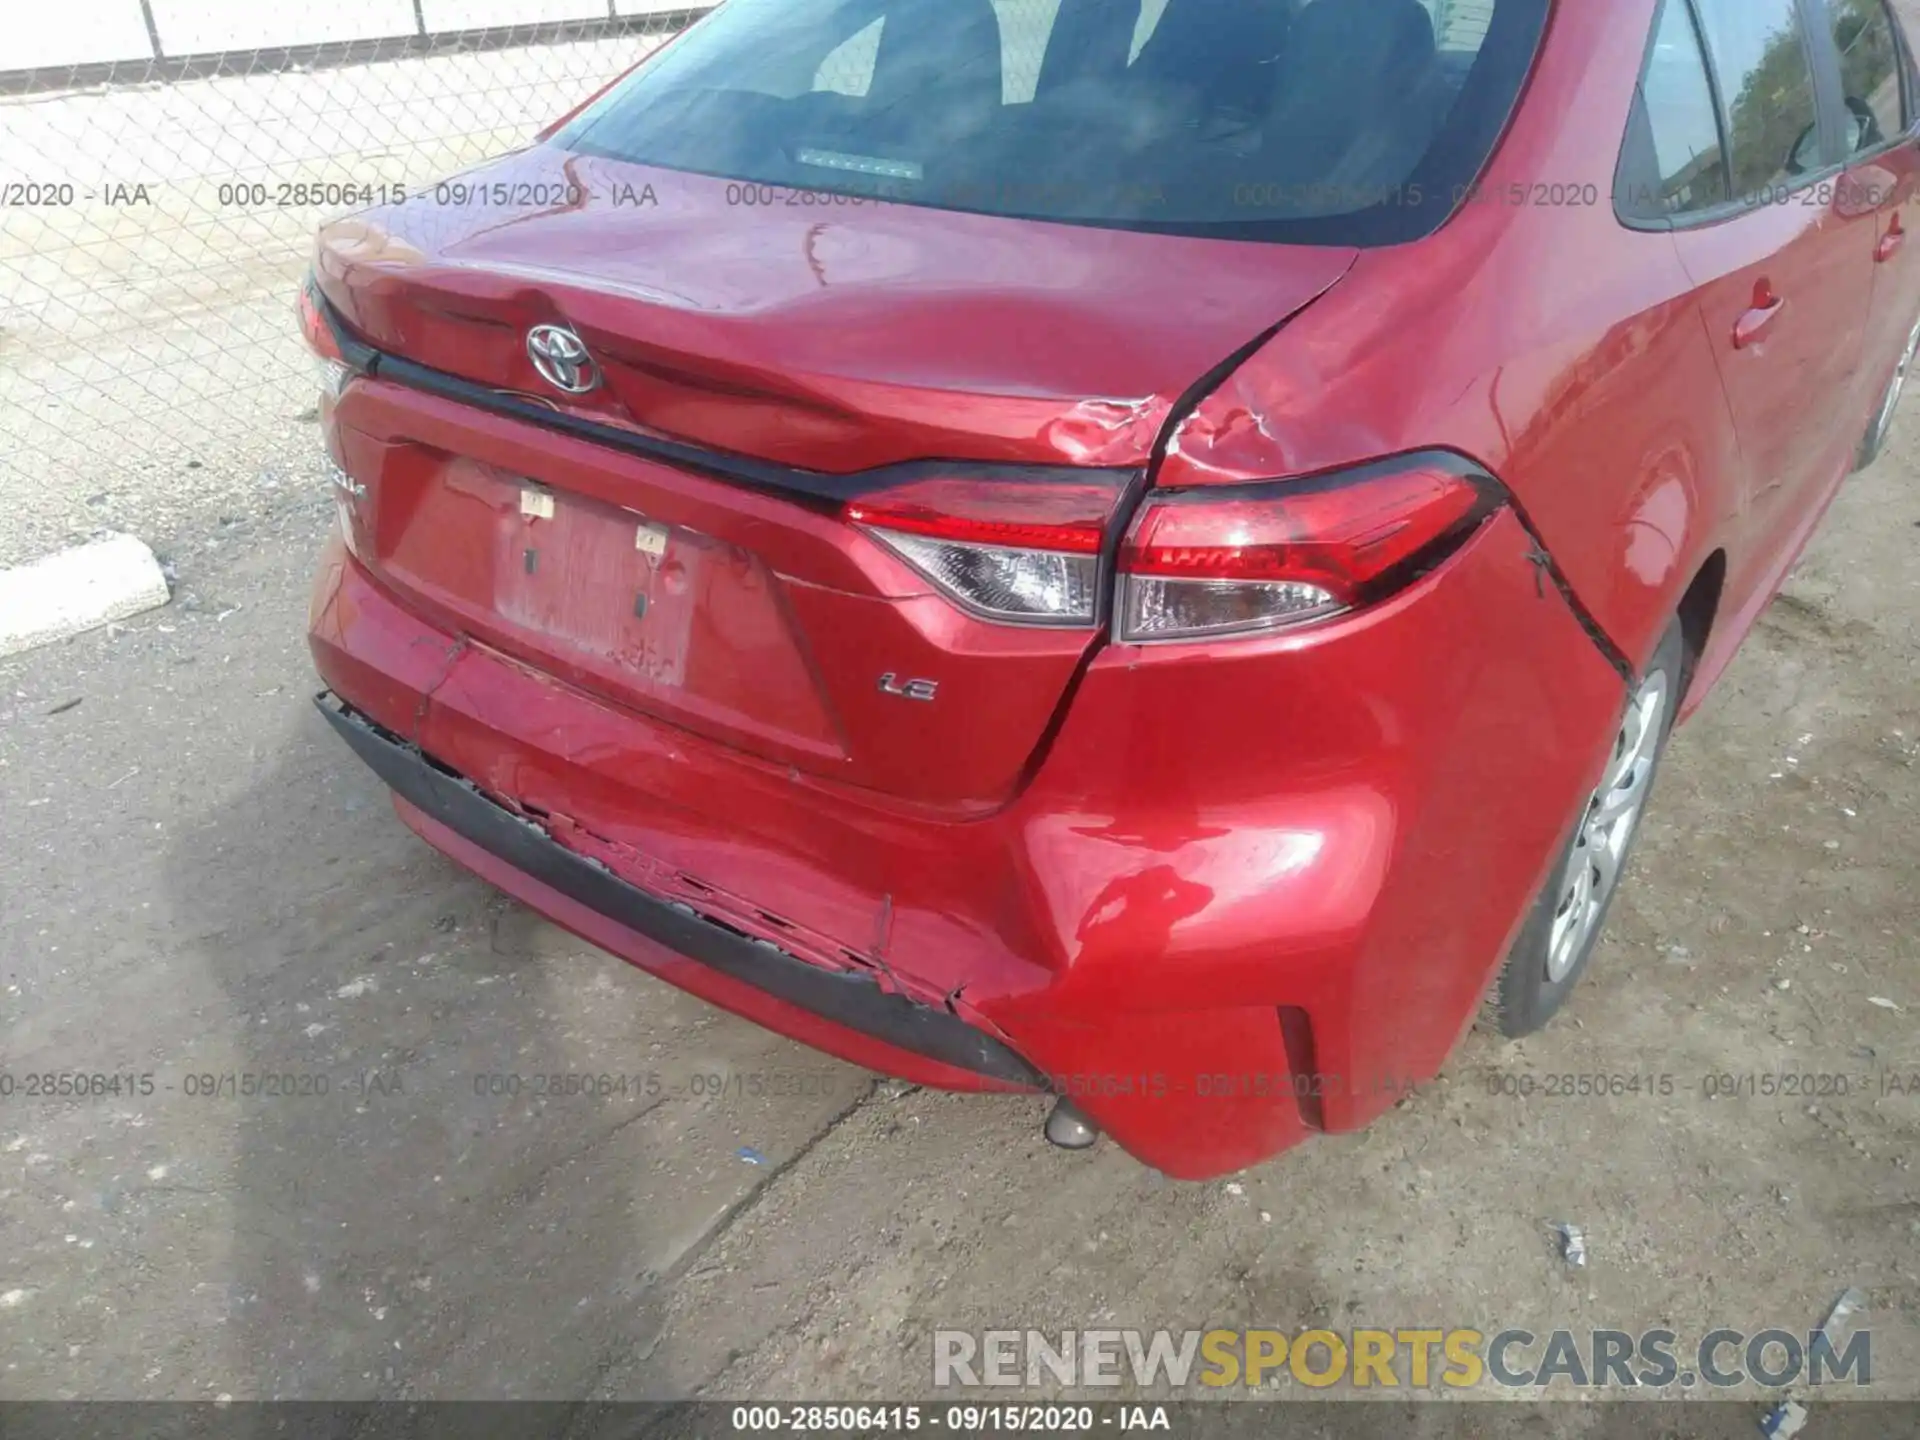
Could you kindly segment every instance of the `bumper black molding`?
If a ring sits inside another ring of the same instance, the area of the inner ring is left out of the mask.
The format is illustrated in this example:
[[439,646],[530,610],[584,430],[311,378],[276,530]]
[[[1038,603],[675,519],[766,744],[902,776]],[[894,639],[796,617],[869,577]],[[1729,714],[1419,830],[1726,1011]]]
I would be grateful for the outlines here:
[[359,714],[328,691],[316,697],[316,707],[359,757],[397,794],[431,818],[508,864],[600,914],[699,963],[827,1020],[928,1059],[1024,1088],[1047,1090],[1045,1077],[1009,1047],[951,1013],[881,989],[871,978],[816,966],[635,887],[593,861],[561,845],[537,825],[511,812],[404,740]]

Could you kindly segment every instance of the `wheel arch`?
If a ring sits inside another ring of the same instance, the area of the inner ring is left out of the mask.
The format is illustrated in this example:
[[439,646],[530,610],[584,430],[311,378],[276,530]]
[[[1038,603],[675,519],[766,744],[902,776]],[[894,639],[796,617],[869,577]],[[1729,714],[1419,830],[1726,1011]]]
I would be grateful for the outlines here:
[[1700,658],[1706,651],[1724,594],[1727,570],[1727,555],[1723,548],[1715,548],[1701,563],[1680,600],[1676,613],[1682,628],[1686,655],[1682,686],[1682,708],[1689,708],[1694,700],[1692,684]]

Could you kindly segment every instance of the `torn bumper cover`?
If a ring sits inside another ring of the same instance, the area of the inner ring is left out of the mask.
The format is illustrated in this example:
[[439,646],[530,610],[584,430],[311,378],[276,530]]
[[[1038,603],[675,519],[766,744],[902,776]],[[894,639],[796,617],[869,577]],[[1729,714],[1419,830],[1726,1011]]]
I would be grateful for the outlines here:
[[884,989],[868,976],[816,966],[705,916],[685,904],[656,897],[618,877],[600,863],[565,847],[534,821],[520,815],[325,691],[315,705],[356,754],[406,803],[428,819],[568,899],[691,960],[831,1022],[919,1056],[1020,1089],[1045,1089],[1045,1077],[1006,1045],[954,1015]]

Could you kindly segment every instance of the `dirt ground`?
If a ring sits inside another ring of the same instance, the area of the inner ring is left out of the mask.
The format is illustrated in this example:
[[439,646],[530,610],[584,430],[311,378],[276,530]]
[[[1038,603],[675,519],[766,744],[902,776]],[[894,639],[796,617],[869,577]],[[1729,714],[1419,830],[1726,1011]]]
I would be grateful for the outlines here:
[[[0,664],[0,1071],[153,1075],[151,1095],[0,1100],[0,1398],[899,1397],[930,1394],[933,1330],[1443,1325],[1808,1330],[1848,1285],[1867,1294],[1877,1394],[1920,1399],[1920,1093],[1708,1098],[1707,1076],[1920,1074],[1920,566],[1920,399],[1880,464],[1848,485],[1813,549],[1704,712],[1678,734],[1605,945],[1567,1013],[1523,1045],[1473,1032],[1440,1081],[1361,1134],[1318,1141],[1226,1183],[1168,1183],[1108,1145],[1070,1156],[1042,1142],[1043,1101],[955,1097],[877,1081],[686,998],[535,918],[436,856],[398,825],[377,784],[315,716],[303,630],[309,569],[331,515],[310,424],[288,405],[170,437],[144,472],[120,466],[101,509],[138,524],[178,575],[174,603],[132,623]],[[659,1075],[672,1094],[547,1100],[489,1094],[487,1076],[598,1072]],[[42,504],[18,468],[4,482],[33,519],[0,549],[85,530],[92,495],[68,479]],[[1674,1075],[1671,1096],[1517,1098],[1521,1078],[1601,1072]],[[327,1093],[267,1099],[200,1095],[201,1076],[264,1072],[326,1077]],[[1583,1226],[1592,1262],[1576,1271],[1559,1259],[1548,1220]],[[1566,1405],[1541,1435],[1599,1434],[1591,1406]],[[241,301],[262,327],[285,314],[277,297]],[[741,1093],[747,1076],[775,1077],[779,1097]]]

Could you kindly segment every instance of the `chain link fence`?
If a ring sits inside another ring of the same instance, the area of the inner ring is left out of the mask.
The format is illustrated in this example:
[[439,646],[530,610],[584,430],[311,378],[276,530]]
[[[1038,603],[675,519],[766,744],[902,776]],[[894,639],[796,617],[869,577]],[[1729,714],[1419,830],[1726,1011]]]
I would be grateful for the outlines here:
[[[523,143],[701,13],[680,3],[617,16],[600,0],[600,17],[430,31],[432,19],[498,18],[556,8],[551,0],[470,0],[458,6],[410,0],[410,34],[336,40],[342,16],[294,7],[274,19],[280,47],[169,53],[169,27],[191,45],[260,27],[257,0],[189,0],[155,16],[155,0],[67,0],[41,18],[0,28],[0,501],[0,564],[16,563],[102,528],[168,528],[162,496],[217,466],[265,486],[290,481],[312,452],[313,371],[292,319],[291,302],[323,220],[399,193],[429,198],[433,182]],[[32,65],[20,63],[62,48],[124,53],[136,38],[154,54]],[[140,26],[84,27],[116,3],[139,14]],[[372,0],[341,0],[349,21]],[[301,23],[318,38],[298,44]]]
[[[14,564],[105,529],[132,529],[164,543],[196,494],[242,512],[260,491],[302,482],[318,451],[310,429],[313,377],[289,310],[320,222],[400,193],[430,205],[434,182],[521,144],[711,6],[696,0],[332,0],[328,6],[269,6],[258,0],[58,0],[0,26],[0,565]],[[1060,0],[993,0],[1008,46],[1010,100],[1029,97]],[[873,66],[878,24],[858,34],[824,69],[821,85],[858,91]],[[1491,0],[1425,0],[1441,34],[1483,32]],[[1140,35],[1152,30],[1168,0],[1141,0]]]

